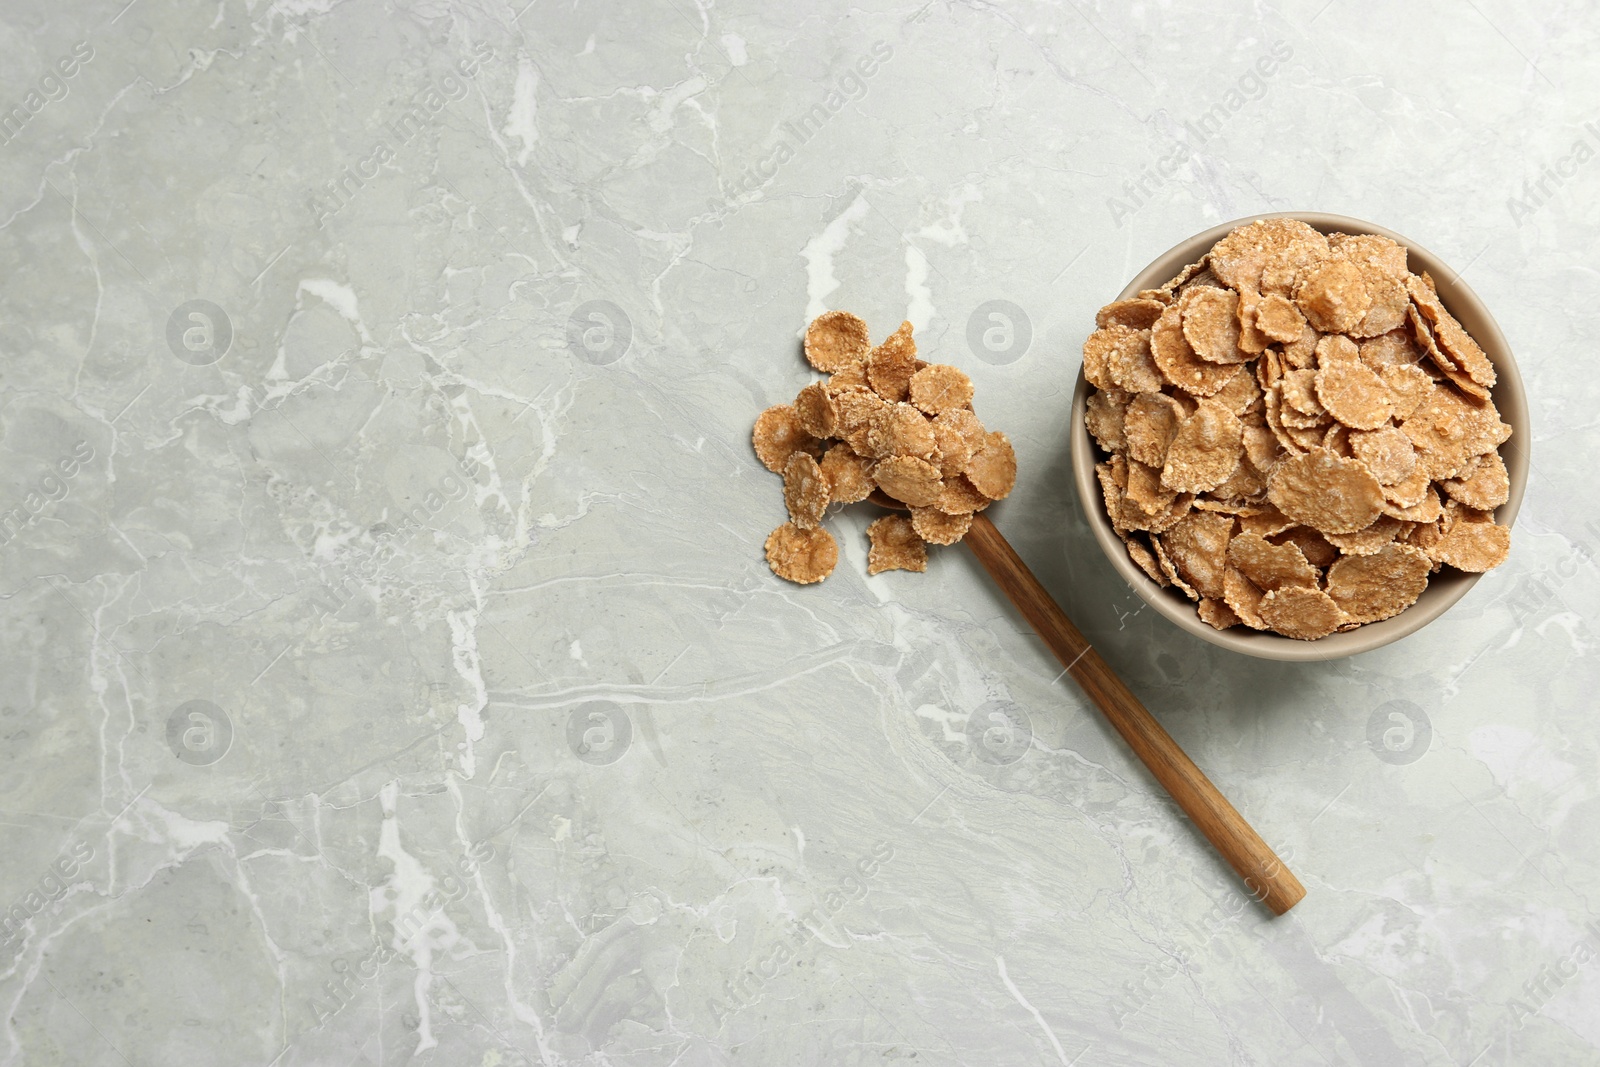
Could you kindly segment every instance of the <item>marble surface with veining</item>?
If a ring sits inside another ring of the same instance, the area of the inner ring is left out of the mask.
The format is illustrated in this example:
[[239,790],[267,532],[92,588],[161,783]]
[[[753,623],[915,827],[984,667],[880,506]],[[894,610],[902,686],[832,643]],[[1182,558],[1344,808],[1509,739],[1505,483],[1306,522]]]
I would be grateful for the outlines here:
[[[0,27],[0,1064],[106,1065],[1344,1064],[1563,1065],[1600,1063],[1600,751],[1594,724],[1600,513],[1595,486],[1600,11],[1581,2],[999,3],[633,0],[6,0]],[[1347,213],[1399,231],[1453,263],[1500,320],[1530,391],[1532,472],[1510,559],[1422,633],[1363,656],[1307,666],[1249,660],[1184,635],[1122,586],[1090,536],[1068,477],[1067,406],[1095,309],[1174,242],[1225,220],[1288,208]],[[979,415],[1016,442],[1022,475],[994,520],[1117,670],[1305,882],[1309,896],[1280,920],[1256,905],[959,547],[934,550],[927,573],[865,576],[865,504],[829,518],[841,559],[826,583],[794,587],[768,572],[761,543],[784,516],[779,483],[751,454],[751,420],[813,379],[796,341],[811,315],[853,309],[880,335],[909,318],[924,354],[971,372]]]

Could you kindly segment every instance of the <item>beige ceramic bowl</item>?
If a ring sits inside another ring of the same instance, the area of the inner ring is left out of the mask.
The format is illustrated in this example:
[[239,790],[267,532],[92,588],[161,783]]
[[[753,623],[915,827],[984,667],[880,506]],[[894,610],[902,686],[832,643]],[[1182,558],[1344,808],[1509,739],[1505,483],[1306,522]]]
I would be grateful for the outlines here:
[[[1101,456],[1084,423],[1088,386],[1080,370],[1071,413],[1072,462],[1076,489],[1091,530],[1114,568],[1144,600],[1177,626],[1202,639],[1236,652],[1267,659],[1305,662],[1339,658],[1375,649],[1412,633],[1436,619],[1467,592],[1480,576],[1447,569],[1435,574],[1417,602],[1393,618],[1308,642],[1240,627],[1219,631],[1200,620],[1193,603],[1175,589],[1160,587],[1134,565],[1106,515],[1094,467]],[[1410,269],[1430,273],[1443,303],[1478,342],[1494,364],[1499,378],[1492,395],[1503,420],[1513,428],[1512,436],[1500,449],[1509,471],[1510,497],[1496,512],[1496,522],[1510,527],[1518,511],[1527,484],[1529,429],[1525,391],[1508,344],[1490,313],[1472,290],[1440,259],[1402,235],[1354,218],[1323,213],[1287,212],[1241,218],[1195,235],[1166,252],[1128,283],[1118,299],[1132,298],[1139,290],[1158,287],[1203,255],[1228,232],[1257,218],[1293,217],[1323,232],[1368,233],[1388,237],[1408,248]]]

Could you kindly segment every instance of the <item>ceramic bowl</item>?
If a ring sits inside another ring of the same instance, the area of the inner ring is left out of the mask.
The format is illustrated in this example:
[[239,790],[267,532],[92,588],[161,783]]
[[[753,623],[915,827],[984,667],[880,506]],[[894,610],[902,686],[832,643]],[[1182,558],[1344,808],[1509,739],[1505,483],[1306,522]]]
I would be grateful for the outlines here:
[[[1103,457],[1084,424],[1088,385],[1080,370],[1071,410],[1071,457],[1076,490],[1091,530],[1113,568],[1160,614],[1193,636],[1242,654],[1281,661],[1323,661],[1370,651],[1418,631],[1459,601],[1480,577],[1446,568],[1434,574],[1418,601],[1395,617],[1308,642],[1241,627],[1218,631],[1200,619],[1192,602],[1176,589],[1159,586],[1134,564],[1107,517],[1094,466]],[[1442,260],[1407,237],[1355,218],[1323,213],[1286,212],[1234,220],[1192,236],[1160,256],[1129,282],[1117,299],[1131,299],[1139,290],[1159,287],[1204,254],[1228,232],[1257,218],[1292,217],[1324,233],[1378,234],[1407,247],[1410,270],[1430,273],[1442,302],[1486,352],[1496,368],[1498,380],[1491,394],[1503,420],[1513,428],[1512,437],[1499,449],[1509,472],[1509,500],[1494,512],[1498,524],[1512,526],[1527,484],[1529,428],[1526,394],[1510,349],[1496,322],[1477,295]]]

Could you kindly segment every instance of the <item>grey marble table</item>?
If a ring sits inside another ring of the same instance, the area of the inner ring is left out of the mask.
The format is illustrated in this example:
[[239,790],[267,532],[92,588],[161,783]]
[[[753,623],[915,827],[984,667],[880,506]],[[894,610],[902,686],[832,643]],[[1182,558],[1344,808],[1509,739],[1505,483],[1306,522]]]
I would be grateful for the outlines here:
[[[982,1064],[1560,1065],[1600,1063],[1600,786],[1594,708],[1600,506],[1596,506],[1600,12],[1580,3],[835,3],[537,0],[8,0],[0,14],[0,761],[0,1065]],[[1510,560],[1429,629],[1376,653],[1310,666],[1250,661],[1184,636],[1122,587],[1090,537],[1067,475],[1066,407],[1094,310],[1157,253],[1217,221],[1291,207],[1354,214],[1400,231],[1454,263],[1500,319],[1531,392],[1533,473]],[[980,415],[1016,441],[1022,477],[994,519],[1102,652],[1308,885],[1309,896],[1282,920],[1257,907],[959,548],[936,551],[926,574],[865,575],[864,513],[829,519],[843,547],[831,580],[803,589],[772,577],[760,545],[783,515],[777,482],[750,453],[752,417],[812,379],[796,348],[809,316],[854,309],[881,335],[909,318],[925,351],[972,372]],[[997,746],[993,710],[1017,723]]]

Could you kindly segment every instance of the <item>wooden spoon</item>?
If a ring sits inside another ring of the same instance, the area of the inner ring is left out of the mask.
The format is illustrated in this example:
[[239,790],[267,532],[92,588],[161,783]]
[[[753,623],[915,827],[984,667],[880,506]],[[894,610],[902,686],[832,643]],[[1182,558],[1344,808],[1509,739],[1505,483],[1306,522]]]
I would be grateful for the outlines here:
[[[1064,613],[985,514],[979,512],[962,542],[966,545],[1123,739],[1240,877],[1253,895],[1280,916],[1306,895],[1302,884],[1117,676]],[[906,506],[875,489],[869,500],[885,508],[904,510]]]

